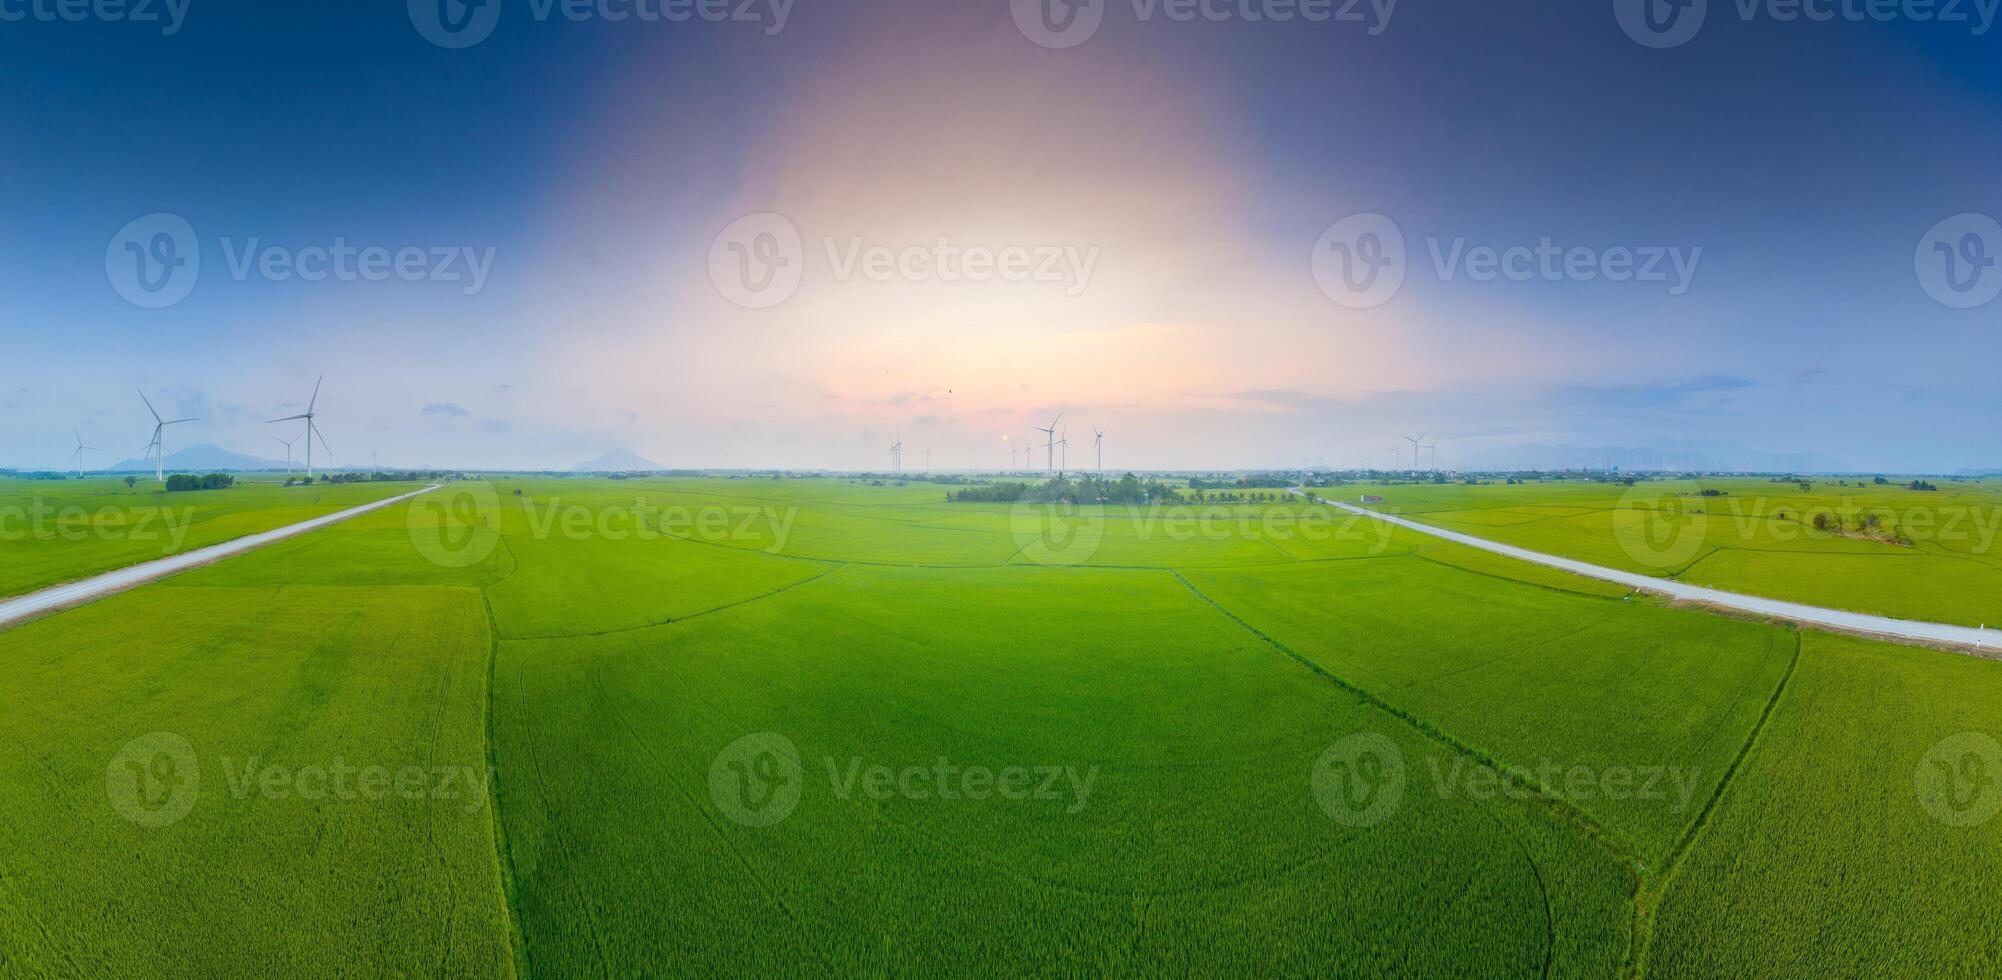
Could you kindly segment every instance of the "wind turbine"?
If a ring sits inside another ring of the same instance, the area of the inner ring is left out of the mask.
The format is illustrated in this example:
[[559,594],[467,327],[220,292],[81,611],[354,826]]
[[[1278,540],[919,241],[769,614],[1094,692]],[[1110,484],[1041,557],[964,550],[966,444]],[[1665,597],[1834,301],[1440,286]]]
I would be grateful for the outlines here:
[[1094,427],[1095,439],[1095,451],[1096,467],[1101,476],[1103,471],[1102,462],[1102,438],[1106,434],[1105,430],[1099,430]]
[[274,436],[272,438],[285,446],[287,450],[287,473],[289,477],[293,472],[292,459],[292,447],[298,441],[296,437],[294,439],[288,440]]
[[278,419],[269,420],[268,424],[300,420],[306,421],[306,428],[303,437],[307,443],[306,452],[307,478],[312,479],[314,475],[312,459],[312,447],[314,439],[318,439],[331,458],[332,451],[317,428],[315,411],[317,400],[317,395],[323,381],[322,375],[317,381],[306,413]]
[[1404,436],[1402,437],[1405,441],[1410,442],[1412,446],[1411,468],[1415,471],[1419,466],[1419,444],[1430,432],[1422,432],[1418,437]]
[[1046,436],[1046,468],[1051,471],[1055,471],[1055,442],[1056,426],[1062,417],[1061,412],[1052,422],[1050,427],[1037,427],[1037,431],[1043,432]]
[[1057,445],[1062,448],[1061,465],[1058,470],[1060,476],[1067,468],[1067,427],[1063,433],[1063,437],[1058,441]]
[[1402,448],[1394,446],[1389,449],[1395,456],[1398,469],[1402,470],[1403,466]]
[[142,391],[138,393],[157,422],[152,435],[152,440],[147,449],[156,451],[156,479],[164,485],[164,457],[163,430],[170,425],[198,421],[194,418],[188,418],[172,420],[165,420],[160,417]]
[[890,448],[892,467],[893,472],[901,472],[901,455],[902,445],[900,431],[897,436],[896,440]]
[[84,451],[98,451],[96,447],[89,447],[84,445],[81,440],[80,431],[73,428],[73,432],[76,436],[76,448],[72,458],[76,461],[78,478],[82,479],[83,475]]
[[1438,468],[1436,453],[1437,445],[1436,440],[1424,447],[1430,454],[1430,464],[1432,471],[1437,472]]

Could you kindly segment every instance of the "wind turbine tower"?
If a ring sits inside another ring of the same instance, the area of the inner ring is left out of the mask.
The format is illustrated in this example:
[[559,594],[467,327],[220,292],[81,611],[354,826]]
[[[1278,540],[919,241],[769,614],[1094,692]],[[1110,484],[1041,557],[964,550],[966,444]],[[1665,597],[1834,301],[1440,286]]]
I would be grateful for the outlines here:
[[1423,432],[1418,437],[1405,436],[1401,437],[1412,445],[1411,467],[1415,472],[1420,466],[1419,457],[1420,443],[1430,432]]
[[156,421],[151,442],[147,448],[156,451],[156,479],[164,485],[164,451],[163,434],[166,427],[175,424],[198,421],[194,418],[167,420],[162,419],[141,390],[141,398]]
[[84,471],[84,452],[89,451],[98,451],[96,447],[88,447],[82,443],[80,431],[73,428],[73,432],[76,437],[76,448],[72,458],[76,461],[78,478],[82,480]]
[[1095,451],[1096,469],[1102,475],[1103,470],[1102,461],[1102,438],[1106,434],[1105,430],[1099,430],[1094,427],[1095,439]]
[[304,420],[306,424],[303,436],[307,444],[306,453],[307,478],[311,480],[314,476],[312,457],[313,439],[318,438],[322,447],[332,457],[331,447],[326,444],[316,425],[316,411],[317,395],[323,381],[323,375],[316,384],[306,413],[278,419],[271,420],[266,424],[272,424],[290,421]]
[[1046,437],[1046,469],[1055,472],[1056,457],[1055,452],[1056,427],[1062,416],[1061,412],[1052,422],[1051,427],[1038,427],[1037,431],[1043,432]]

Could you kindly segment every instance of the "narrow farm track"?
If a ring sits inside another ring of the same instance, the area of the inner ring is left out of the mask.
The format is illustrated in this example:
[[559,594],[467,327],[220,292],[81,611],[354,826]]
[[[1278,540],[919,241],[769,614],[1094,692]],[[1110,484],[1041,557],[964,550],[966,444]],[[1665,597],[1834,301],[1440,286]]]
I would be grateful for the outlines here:
[[[1421,533],[1478,549],[1672,598],[1786,621],[1899,642],[1949,645],[1992,657],[2002,656],[2002,631],[1886,617],[1794,603],[1692,585],[1624,571],[1516,547],[1331,500],[1321,500],[1328,505]],[[1288,492],[1305,497],[1303,490],[1295,489]]]
[[435,485],[280,528],[244,536],[227,542],[132,566],[79,581],[0,601],[0,628],[52,611],[93,601],[162,578],[257,549],[411,499],[440,488]]

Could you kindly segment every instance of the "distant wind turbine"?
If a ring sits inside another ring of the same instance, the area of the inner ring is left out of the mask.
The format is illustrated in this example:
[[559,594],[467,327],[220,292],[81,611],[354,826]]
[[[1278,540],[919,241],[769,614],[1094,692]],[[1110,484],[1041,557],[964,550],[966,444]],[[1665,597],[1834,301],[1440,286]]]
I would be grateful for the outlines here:
[[1405,436],[1401,437],[1406,441],[1412,444],[1411,468],[1415,471],[1419,466],[1419,444],[1430,432],[1422,432],[1418,437]]
[[78,478],[82,480],[84,469],[84,451],[98,451],[96,447],[85,446],[81,440],[80,431],[73,428],[73,432],[76,437],[76,448],[72,458],[76,461]]
[[1096,469],[1102,475],[1103,470],[1102,461],[1102,440],[1107,431],[1094,428],[1094,434]]
[[294,439],[288,440],[273,436],[274,441],[278,441],[286,447],[287,451],[287,473],[289,477],[293,472],[292,453],[292,447],[298,441],[296,436]]
[[901,472],[901,453],[903,446],[899,432],[894,443],[890,448],[892,467],[893,472]]
[[1053,420],[1050,427],[1037,427],[1037,431],[1043,432],[1046,437],[1046,466],[1048,470],[1055,471],[1055,448],[1056,428],[1062,417],[1061,412],[1057,417]]
[[1057,469],[1060,476],[1067,468],[1067,427],[1063,433],[1063,437],[1059,440],[1057,444],[1062,450],[1061,461],[1062,465]]
[[151,442],[146,449],[156,451],[156,479],[161,483],[165,484],[164,471],[164,451],[163,434],[165,427],[200,420],[193,418],[166,420],[162,419],[141,390],[139,394],[156,421]]
[[321,445],[331,458],[333,452],[317,428],[315,411],[317,400],[317,395],[324,380],[322,375],[316,384],[306,413],[288,417],[270,420],[267,424],[304,420],[306,424],[303,436],[307,444],[306,453],[307,479],[313,478],[312,446],[315,438],[319,439]]

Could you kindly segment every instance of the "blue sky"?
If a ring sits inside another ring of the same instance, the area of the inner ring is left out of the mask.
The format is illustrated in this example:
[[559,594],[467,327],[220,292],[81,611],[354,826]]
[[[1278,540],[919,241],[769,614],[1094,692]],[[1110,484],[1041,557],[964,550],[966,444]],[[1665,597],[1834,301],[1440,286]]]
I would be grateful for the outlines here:
[[[326,435],[345,460],[471,466],[563,466],[622,446],[672,466],[882,466],[897,434],[945,467],[997,465],[1050,415],[1109,429],[1107,465],[1240,467],[1383,462],[1398,432],[1439,432],[1441,461],[1505,461],[1519,446],[1702,445],[1756,458],[1807,453],[1865,470],[2002,466],[1994,359],[2002,300],[1960,308],[1934,298],[1917,267],[1941,221],[2002,211],[1991,174],[2002,143],[2002,41],[1974,23],[1806,21],[1716,0],[1687,44],[1651,49],[1622,31],[1613,0],[1537,5],[1399,3],[1361,23],[1248,20],[1267,0],[1233,0],[1185,23],[1145,0],[1100,4],[1098,28],[1073,48],[1039,46],[1000,2],[735,4],[755,21],[647,20],[624,0],[567,7],[499,0],[490,36],[454,50],[427,41],[416,5],[188,4],[179,25],[40,17],[53,5],[1,1],[0,318],[12,354],[0,372],[0,465],[59,465],[73,425],[112,456],[135,456],[151,427],[134,389],[205,420],[173,438],[283,456],[261,419],[294,413],[322,372]],[[1406,240],[1403,286],[1378,303],[1331,295],[1312,267],[1331,224],[1363,212],[1384,215]],[[158,310],[130,302],[113,282],[129,221],[164,212],[186,220],[202,263],[187,297]],[[753,254],[729,249],[740,218],[769,212],[799,233],[798,287],[770,306],[745,306],[717,278]],[[1647,283],[1572,275],[1477,278],[1471,255],[1547,242],[1599,270],[1613,253],[1682,255],[1687,272]],[[284,275],[335,245],[412,252],[412,279]],[[1023,249],[1057,279],[945,278],[954,251]],[[890,275],[856,273],[871,249],[889,254]]]

